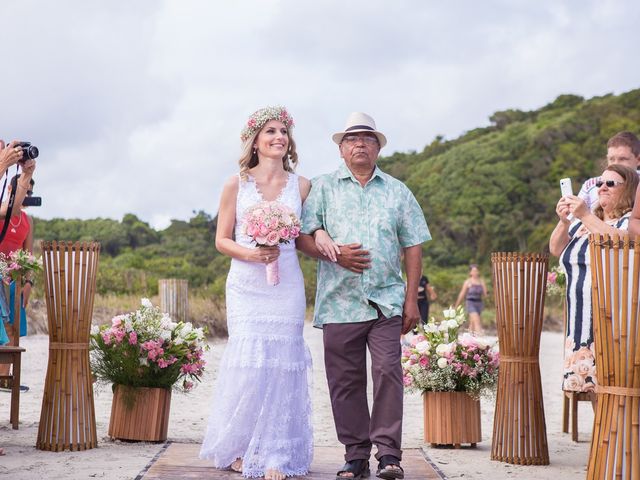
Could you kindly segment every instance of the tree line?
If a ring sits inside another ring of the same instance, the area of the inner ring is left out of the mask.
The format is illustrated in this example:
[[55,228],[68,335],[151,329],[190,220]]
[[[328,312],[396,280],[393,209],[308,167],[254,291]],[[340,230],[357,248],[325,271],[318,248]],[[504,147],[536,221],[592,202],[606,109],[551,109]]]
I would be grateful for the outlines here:
[[[496,112],[489,117],[490,125],[469,131],[451,141],[438,136],[420,152],[399,152],[379,159],[381,169],[404,181],[414,193],[427,218],[434,239],[424,246],[424,265],[437,279],[435,283],[453,290],[465,274],[468,263],[479,263],[487,274],[491,251],[546,251],[549,236],[556,223],[555,205],[559,197],[558,180],[563,177],[572,177],[575,194],[584,179],[602,172],[607,139],[619,131],[628,130],[640,134],[640,88],[620,95],[608,95],[587,99],[574,95],[562,95],[548,105],[533,111],[508,110]],[[216,216],[200,210],[187,221],[175,220],[164,230],[158,231],[132,213],[126,214],[121,221],[101,218],[87,220],[69,219],[35,220],[35,238],[41,240],[100,241],[102,248],[98,279],[98,292],[103,293],[135,293],[150,295],[157,293],[157,280],[161,278],[187,278],[191,287],[222,296],[229,259],[215,251]],[[315,262],[302,258],[308,301],[313,300],[315,288]]]

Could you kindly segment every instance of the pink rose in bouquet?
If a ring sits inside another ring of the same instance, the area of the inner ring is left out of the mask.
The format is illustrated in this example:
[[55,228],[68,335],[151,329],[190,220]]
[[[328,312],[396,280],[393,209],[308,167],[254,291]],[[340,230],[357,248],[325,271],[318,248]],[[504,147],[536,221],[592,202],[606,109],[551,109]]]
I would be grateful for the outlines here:
[[[274,246],[284,243],[288,243],[298,237],[301,227],[300,222],[296,215],[289,207],[278,202],[262,202],[249,208],[244,212],[242,226],[243,233],[251,238],[257,246]],[[279,284],[278,263],[274,261],[266,265],[267,282],[270,286]]]

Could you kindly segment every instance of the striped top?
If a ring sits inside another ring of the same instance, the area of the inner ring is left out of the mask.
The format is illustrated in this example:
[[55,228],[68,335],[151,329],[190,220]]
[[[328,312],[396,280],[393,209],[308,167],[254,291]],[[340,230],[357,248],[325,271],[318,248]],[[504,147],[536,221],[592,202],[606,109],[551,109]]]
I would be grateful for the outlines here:
[[[571,332],[576,346],[582,344],[591,344],[593,340],[591,297],[592,284],[591,280],[589,247],[588,243],[589,233],[577,235],[582,223],[577,220],[569,227],[569,235],[571,239],[560,256],[560,260],[567,274],[567,306],[568,320],[567,331]],[[627,230],[631,211],[615,222],[613,226],[621,230]]]

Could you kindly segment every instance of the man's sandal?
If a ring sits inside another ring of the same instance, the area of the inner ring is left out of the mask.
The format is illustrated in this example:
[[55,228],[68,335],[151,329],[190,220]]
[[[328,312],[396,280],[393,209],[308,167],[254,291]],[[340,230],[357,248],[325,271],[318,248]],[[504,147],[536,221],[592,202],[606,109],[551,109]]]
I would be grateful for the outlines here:
[[377,477],[386,480],[404,479],[404,472],[400,464],[400,460],[396,457],[392,455],[384,455],[380,457],[379,462],[378,468],[376,474]]
[[[359,480],[370,477],[369,461],[365,459],[355,459],[345,463],[341,470],[337,472],[336,476],[336,480],[343,480],[348,479]],[[341,474],[350,473],[354,476],[349,476],[341,475]]]

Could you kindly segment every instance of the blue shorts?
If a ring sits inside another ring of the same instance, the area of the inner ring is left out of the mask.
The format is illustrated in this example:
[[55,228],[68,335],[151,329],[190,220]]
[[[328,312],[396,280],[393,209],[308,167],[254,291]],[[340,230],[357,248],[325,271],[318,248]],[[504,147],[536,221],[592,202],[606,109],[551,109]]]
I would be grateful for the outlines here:
[[466,307],[467,313],[476,313],[480,315],[483,309],[483,304],[482,300],[466,300]]

